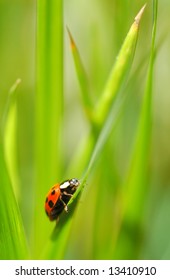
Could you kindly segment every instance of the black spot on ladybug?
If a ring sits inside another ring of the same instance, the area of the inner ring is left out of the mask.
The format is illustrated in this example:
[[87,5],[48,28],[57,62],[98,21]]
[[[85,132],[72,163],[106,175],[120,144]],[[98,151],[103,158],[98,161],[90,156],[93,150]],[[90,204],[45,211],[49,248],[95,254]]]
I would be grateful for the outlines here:
[[54,205],[54,204],[51,199],[48,203],[48,204],[51,209]]
[[46,204],[48,201],[48,197],[46,197]]
[[55,194],[55,190],[54,189],[51,193],[51,195],[54,195]]

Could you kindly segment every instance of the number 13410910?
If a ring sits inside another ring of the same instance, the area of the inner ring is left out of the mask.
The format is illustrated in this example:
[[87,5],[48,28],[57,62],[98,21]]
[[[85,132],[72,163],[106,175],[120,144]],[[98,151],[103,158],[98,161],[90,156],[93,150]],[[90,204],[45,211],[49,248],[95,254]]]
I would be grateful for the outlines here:
[[133,266],[129,267],[125,267],[126,266],[122,267],[110,267],[109,270],[109,275],[156,275],[156,267],[131,267]]

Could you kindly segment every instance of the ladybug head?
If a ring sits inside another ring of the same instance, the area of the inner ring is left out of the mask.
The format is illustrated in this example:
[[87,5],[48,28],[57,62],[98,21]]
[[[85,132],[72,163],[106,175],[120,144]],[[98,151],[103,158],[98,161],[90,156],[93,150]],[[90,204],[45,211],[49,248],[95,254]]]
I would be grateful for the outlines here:
[[80,183],[78,179],[74,178],[69,181],[71,186],[78,187]]

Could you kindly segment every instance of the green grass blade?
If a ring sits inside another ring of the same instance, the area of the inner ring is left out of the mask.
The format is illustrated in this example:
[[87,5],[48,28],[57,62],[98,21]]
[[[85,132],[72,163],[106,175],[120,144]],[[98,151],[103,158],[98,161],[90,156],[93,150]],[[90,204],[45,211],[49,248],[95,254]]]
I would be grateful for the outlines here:
[[[157,2],[158,1],[154,0],[154,19],[153,24],[150,57],[145,90],[141,113],[140,116],[138,128],[135,140],[134,150],[133,150],[131,163],[126,179],[124,186],[120,190],[117,196],[116,201],[120,212],[119,215],[119,220],[115,226],[115,232],[113,238],[112,237],[113,258],[120,258],[119,252],[123,251],[125,255],[121,255],[121,258],[138,258],[138,252],[141,242],[140,238],[142,233],[141,231],[143,214],[144,209],[148,191],[147,175],[149,154],[150,141],[151,131],[151,123],[152,115],[151,117],[152,97],[153,75],[153,71],[155,56],[155,37],[156,33],[157,13]],[[122,249],[123,244],[129,244],[127,251]],[[130,234],[130,238],[128,236],[126,232],[127,227]],[[133,241],[129,239],[133,239]]]
[[27,247],[25,235],[22,222],[20,213],[16,202],[7,170],[3,150],[2,141],[0,141],[0,195],[1,199],[0,208],[0,215],[1,219],[0,228],[0,259],[26,259],[29,257]]
[[126,214],[130,220],[137,223],[140,221],[141,213],[144,206],[144,202],[146,197],[147,191],[147,185],[145,181],[147,173],[148,161],[149,149],[150,145],[151,123],[152,118],[151,114],[152,108],[152,95],[153,79],[153,75],[155,55],[155,40],[156,34],[157,12],[157,6],[158,4],[156,0],[154,0],[154,16],[152,34],[152,38],[150,58],[149,66],[148,70],[146,86],[144,95],[144,99],[137,133],[136,140],[136,144],[134,149],[134,153],[132,158],[132,162],[129,173],[127,184],[127,194],[126,194],[128,206],[127,205]]
[[17,148],[16,150],[17,144],[17,106],[15,101],[16,99],[16,91],[21,81],[20,79],[17,79],[15,83],[12,86],[9,91],[7,100],[3,115],[2,116],[1,129],[2,137],[4,145],[5,157],[8,170],[9,176],[11,179],[14,191],[16,196],[19,197],[19,179],[18,175],[17,156]]
[[130,29],[120,51],[115,64],[112,69],[108,80],[105,87],[104,91],[101,97],[98,102],[98,103],[94,112],[94,119],[96,123],[96,125],[100,127],[104,122],[107,117],[116,97],[123,85],[126,77],[129,72],[132,62],[136,45],[140,21],[145,8],[145,5],[140,11],[136,17],[135,20]]
[[61,129],[63,105],[63,0],[54,0],[50,1],[46,0],[38,0],[37,3],[37,85],[36,104],[35,108],[36,112],[36,127],[35,132],[36,140],[36,197],[35,220],[35,254],[38,255],[49,233],[46,216],[44,214],[44,198],[49,188],[60,176],[62,166],[61,149]]
[[87,117],[91,122],[92,120],[92,102],[90,94],[90,90],[89,87],[86,73],[80,56],[78,49],[71,33],[69,29],[67,28],[69,36],[71,49],[73,57],[77,75],[79,82],[81,90],[82,96],[83,107],[87,116]]

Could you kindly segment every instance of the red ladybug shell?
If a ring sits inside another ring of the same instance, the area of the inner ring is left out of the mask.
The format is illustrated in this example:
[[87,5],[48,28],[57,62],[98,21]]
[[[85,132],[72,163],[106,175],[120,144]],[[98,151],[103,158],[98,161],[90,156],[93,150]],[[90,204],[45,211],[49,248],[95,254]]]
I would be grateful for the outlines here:
[[61,193],[60,188],[60,184],[57,184],[53,186],[48,193],[46,198],[45,205],[45,210],[50,219],[52,219],[51,214],[56,204],[60,197]]
[[59,184],[54,185],[50,190],[47,195],[45,203],[45,210],[47,215],[51,221],[56,220],[63,211],[64,209],[67,213],[68,211],[67,205],[73,194],[74,194],[80,183],[78,179],[74,178],[73,179],[67,180]]

